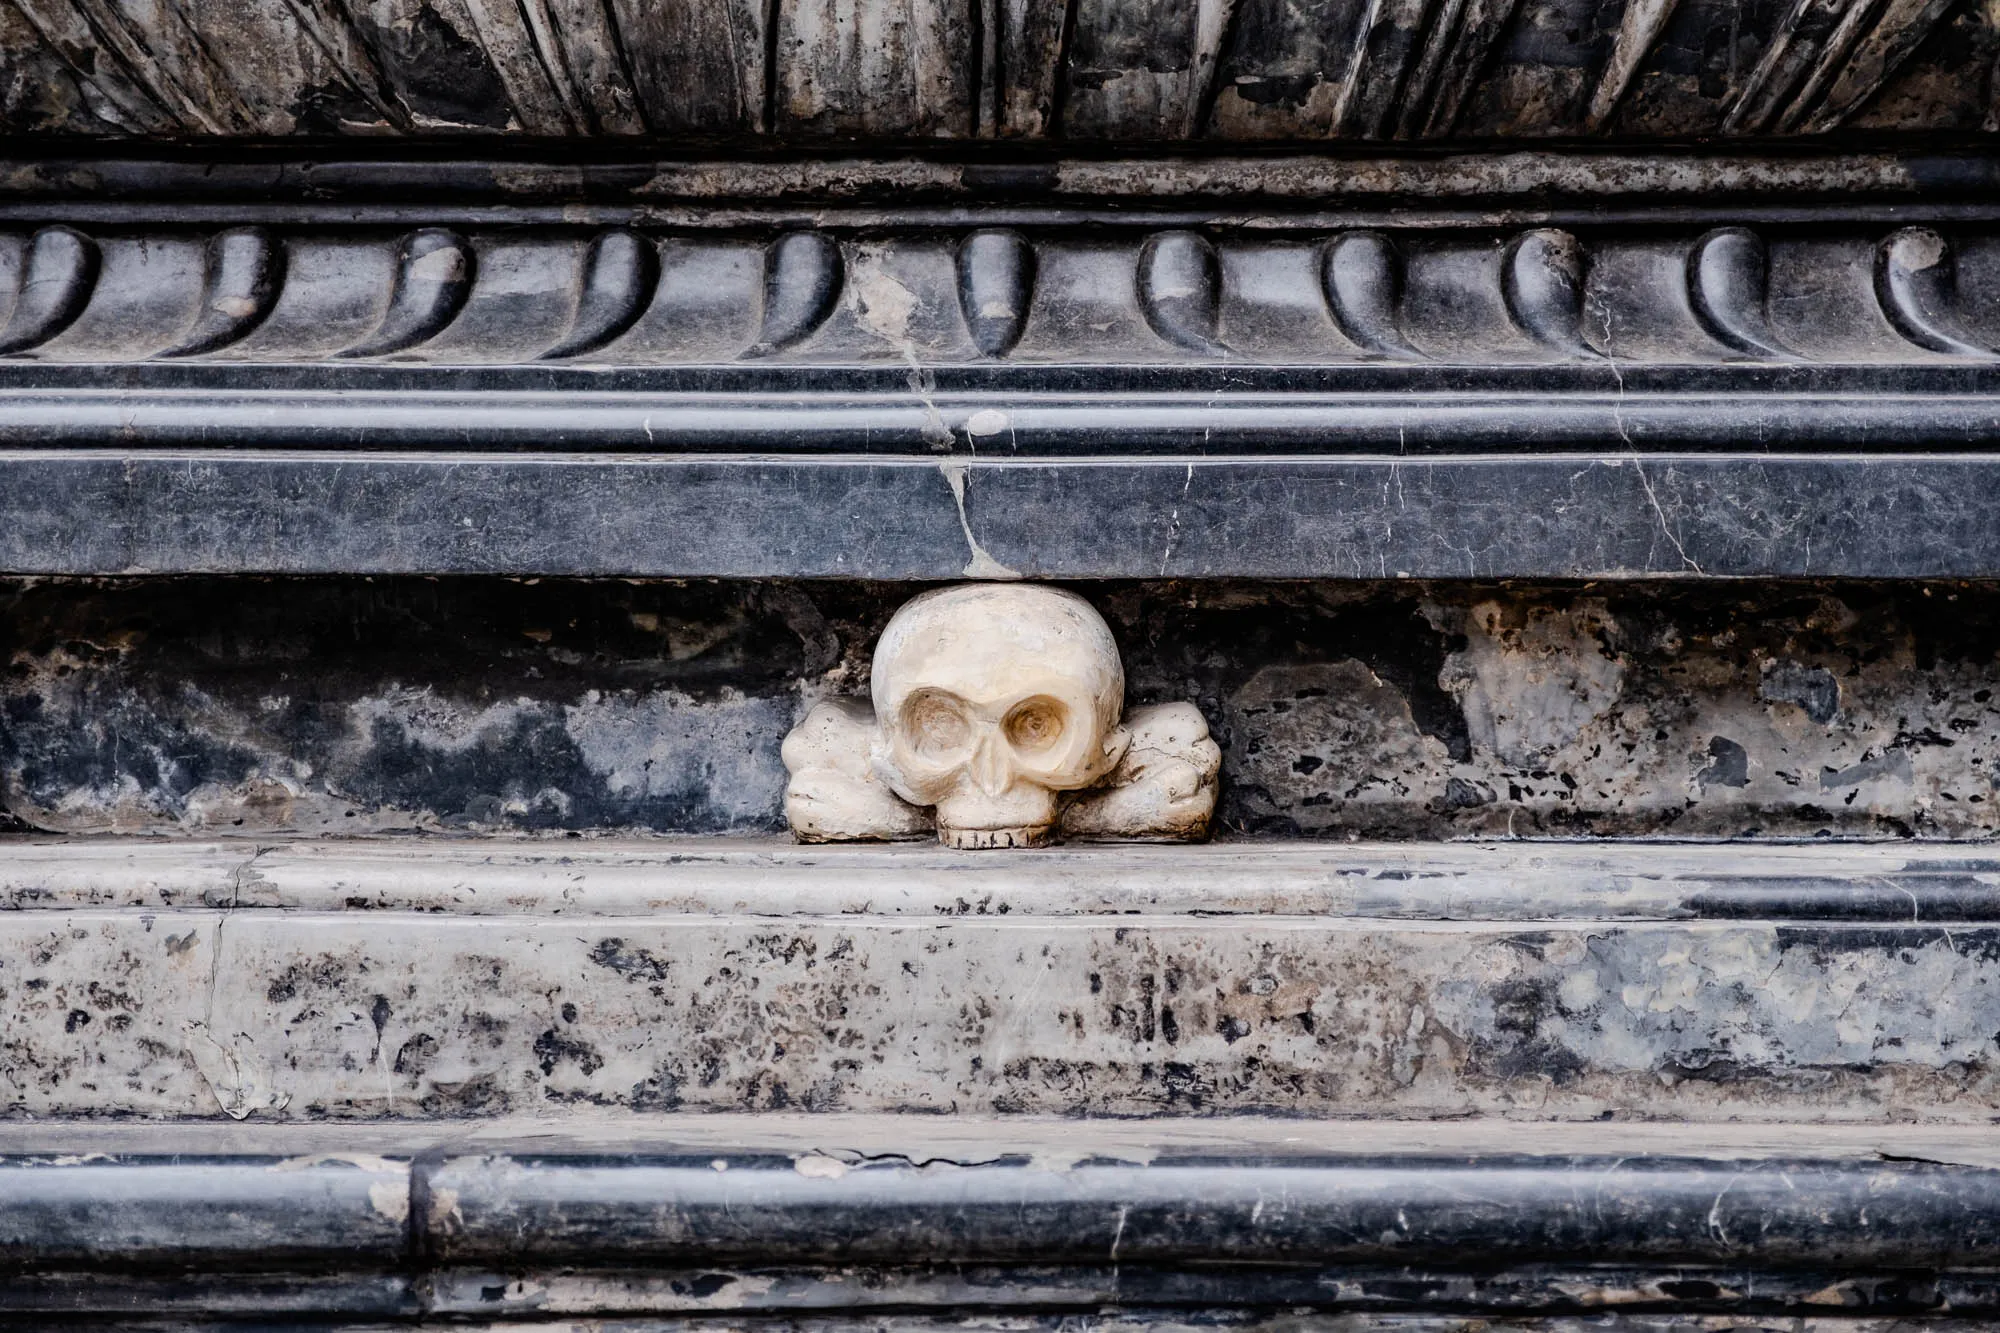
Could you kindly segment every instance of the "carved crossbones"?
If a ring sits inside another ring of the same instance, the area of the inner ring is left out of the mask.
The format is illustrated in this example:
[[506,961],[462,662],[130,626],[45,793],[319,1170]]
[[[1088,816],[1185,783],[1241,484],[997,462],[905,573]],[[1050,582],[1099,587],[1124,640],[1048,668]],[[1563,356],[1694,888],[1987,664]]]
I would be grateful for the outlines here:
[[1124,713],[1124,673],[1114,638],[1097,611],[1075,594],[1039,585],[975,583],[924,593],[895,613],[876,648],[871,677],[872,706],[851,699],[818,704],[784,742],[783,758],[791,775],[785,809],[795,837],[810,842],[916,838],[934,829],[941,843],[960,849],[1045,846],[1063,836],[1188,841],[1205,837],[1213,813],[1220,754],[1199,711],[1191,703],[1156,705]]

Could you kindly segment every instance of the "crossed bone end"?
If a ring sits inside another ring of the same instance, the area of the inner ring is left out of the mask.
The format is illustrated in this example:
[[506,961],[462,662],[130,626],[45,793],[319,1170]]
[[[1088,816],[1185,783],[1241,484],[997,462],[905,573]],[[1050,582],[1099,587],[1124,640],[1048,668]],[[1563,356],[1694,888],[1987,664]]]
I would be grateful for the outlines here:
[[1132,709],[1123,723],[1132,736],[1123,758],[1102,786],[1078,794],[1063,812],[1064,834],[1075,838],[1156,841],[1198,841],[1208,837],[1217,798],[1221,755],[1199,710],[1192,703],[1172,703]]
[[807,843],[910,840],[925,837],[935,829],[931,811],[902,802],[880,779],[871,760],[879,732],[872,708],[858,699],[818,703],[782,743],[781,756],[790,775],[785,797],[785,814],[796,840]]

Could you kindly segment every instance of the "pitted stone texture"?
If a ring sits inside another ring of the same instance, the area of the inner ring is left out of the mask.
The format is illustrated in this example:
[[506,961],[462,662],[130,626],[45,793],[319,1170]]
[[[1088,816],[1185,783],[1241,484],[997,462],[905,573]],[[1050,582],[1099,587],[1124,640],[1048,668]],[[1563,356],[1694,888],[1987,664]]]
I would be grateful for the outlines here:
[[[1533,586],[1525,584],[1074,584],[1107,618],[1124,651],[1130,707],[1192,699],[1223,752],[1218,833],[1256,837],[1693,836],[1986,838],[2000,833],[1993,774],[2000,759],[2000,590],[1971,583]],[[869,649],[912,585],[521,582],[468,578],[341,584],[255,580],[11,585],[0,608],[0,799],[13,819],[47,830],[270,834],[404,829],[696,833],[782,831],[782,740],[814,703],[866,692]]]
[[1296,917],[1101,916],[803,917],[692,914],[629,918],[193,909],[178,912],[28,911],[0,916],[0,1110],[12,1115],[223,1117],[298,1120],[675,1110],[871,1110],[1118,1115],[1187,1113],[1677,1119],[1987,1120],[2000,1108],[1994,1035],[2000,1032],[2000,933],[1990,926],[1719,921],[1525,924]]

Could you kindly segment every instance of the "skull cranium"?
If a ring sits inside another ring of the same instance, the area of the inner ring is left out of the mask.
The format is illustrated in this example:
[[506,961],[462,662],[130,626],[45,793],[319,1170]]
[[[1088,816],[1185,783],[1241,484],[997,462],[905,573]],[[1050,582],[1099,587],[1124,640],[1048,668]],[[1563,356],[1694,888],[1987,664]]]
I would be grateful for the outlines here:
[[1110,627],[1084,599],[1054,588],[1014,584],[975,584],[934,591],[912,600],[892,618],[874,654],[871,691],[881,734],[873,753],[874,769],[902,800],[934,808],[940,840],[961,848],[1042,845],[1055,839],[1061,814],[1061,794],[1095,785],[1117,766],[1130,739],[1120,724],[1125,678]]

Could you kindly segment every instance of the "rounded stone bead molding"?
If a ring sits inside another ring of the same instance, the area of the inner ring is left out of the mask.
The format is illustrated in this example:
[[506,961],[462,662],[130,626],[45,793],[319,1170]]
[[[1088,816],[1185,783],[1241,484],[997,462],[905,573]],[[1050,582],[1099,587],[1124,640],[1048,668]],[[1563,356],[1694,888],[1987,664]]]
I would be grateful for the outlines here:
[[997,583],[953,586],[919,595],[891,617],[872,658],[872,702],[840,700],[818,704],[785,740],[782,753],[790,776],[785,805],[791,830],[803,842],[910,839],[934,831],[944,845],[962,849],[1047,846],[1065,837],[1188,842],[1207,836],[1216,801],[1220,754],[1199,711],[1187,702],[1124,710],[1124,671],[1116,643],[1104,619],[1080,596],[1043,585]]

